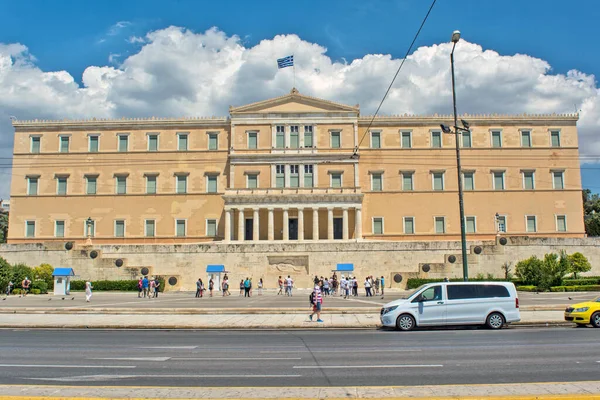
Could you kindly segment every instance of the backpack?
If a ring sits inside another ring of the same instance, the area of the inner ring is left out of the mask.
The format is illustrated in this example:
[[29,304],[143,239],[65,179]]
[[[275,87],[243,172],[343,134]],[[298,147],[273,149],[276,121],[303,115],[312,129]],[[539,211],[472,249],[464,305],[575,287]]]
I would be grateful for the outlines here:
[[309,300],[310,304],[313,304],[314,302],[314,290],[309,296]]

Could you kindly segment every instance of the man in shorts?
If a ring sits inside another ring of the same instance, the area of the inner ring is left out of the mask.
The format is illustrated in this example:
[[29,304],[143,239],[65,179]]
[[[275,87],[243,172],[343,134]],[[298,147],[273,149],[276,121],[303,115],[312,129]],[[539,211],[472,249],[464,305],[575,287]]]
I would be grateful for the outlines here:
[[309,315],[310,320],[312,321],[315,313],[317,314],[317,322],[318,322],[322,323],[321,316],[322,307],[323,299],[322,293],[319,285],[315,285],[312,296],[313,309],[313,313]]

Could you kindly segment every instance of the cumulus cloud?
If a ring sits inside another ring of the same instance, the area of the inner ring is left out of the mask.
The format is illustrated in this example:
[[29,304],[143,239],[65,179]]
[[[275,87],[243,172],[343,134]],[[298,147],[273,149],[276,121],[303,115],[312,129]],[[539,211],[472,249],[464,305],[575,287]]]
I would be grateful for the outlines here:
[[[0,126],[0,157],[10,157],[13,135],[7,116],[16,115],[19,119],[36,118],[127,117],[151,116],[226,115],[229,105],[240,105],[288,93],[293,83],[291,68],[278,70],[275,59],[294,53],[296,68],[296,86],[303,93],[348,104],[360,104],[362,114],[373,113],[401,61],[388,55],[371,54],[349,61],[336,61],[327,56],[327,49],[319,44],[307,42],[296,35],[279,35],[249,47],[237,36],[229,36],[214,27],[200,34],[175,26],[148,33],[144,38],[130,37],[128,42],[139,45],[138,52],[120,60],[119,66],[89,66],[83,74],[81,87],[67,71],[44,71],[36,66],[36,61],[23,44],[0,44],[0,118],[7,122]],[[503,55],[466,41],[460,41],[455,52],[458,105],[460,113],[564,113],[582,109],[579,126],[581,154],[586,155],[600,155],[600,141],[594,136],[600,121],[600,93],[594,76],[573,70],[565,74],[553,74],[548,62],[525,54]],[[451,93],[449,63],[450,43],[420,47],[408,58],[380,112],[388,114],[426,114],[451,112]],[[0,194],[6,198],[9,186],[4,181]],[[113,27],[124,30],[129,24],[122,20]]]

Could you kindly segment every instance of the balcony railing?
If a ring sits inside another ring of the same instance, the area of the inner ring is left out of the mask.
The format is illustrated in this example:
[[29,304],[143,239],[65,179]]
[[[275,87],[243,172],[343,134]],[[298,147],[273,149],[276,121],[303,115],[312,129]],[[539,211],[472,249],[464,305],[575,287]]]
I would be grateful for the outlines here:
[[336,194],[360,194],[361,190],[360,187],[327,188],[315,187],[311,188],[307,187],[289,188],[254,188],[250,189],[246,188],[234,188],[226,189],[225,195],[245,195],[249,196],[256,195],[299,195]]

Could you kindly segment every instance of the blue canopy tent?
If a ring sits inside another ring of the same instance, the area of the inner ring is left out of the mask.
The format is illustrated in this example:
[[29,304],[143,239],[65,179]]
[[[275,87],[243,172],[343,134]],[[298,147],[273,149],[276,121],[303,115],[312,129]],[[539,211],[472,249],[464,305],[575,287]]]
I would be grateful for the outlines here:
[[212,279],[214,283],[214,288],[218,291],[222,289],[221,286],[221,274],[229,272],[225,270],[224,265],[207,265],[206,270],[208,277],[207,281],[205,285],[208,287],[208,282]]

